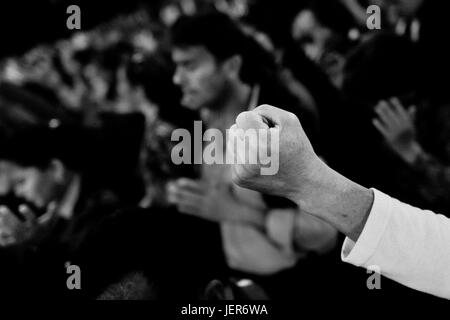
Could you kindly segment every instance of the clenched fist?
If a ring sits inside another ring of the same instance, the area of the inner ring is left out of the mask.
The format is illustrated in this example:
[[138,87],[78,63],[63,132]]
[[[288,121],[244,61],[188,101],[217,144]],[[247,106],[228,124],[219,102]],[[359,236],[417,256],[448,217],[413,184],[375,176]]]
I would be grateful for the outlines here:
[[[263,105],[251,111],[242,113],[237,117],[236,122],[230,129],[230,137],[237,135],[242,135],[242,130],[256,129],[259,134],[258,144],[253,143],[245,148],[236,148],[232,143],[233,139],[229,139],[227,152],[234,154],[240,159],[256,157],[269,154],[273,160],[278,161],[277,171],[267,175],[262,171],[265,167],[263,163],[250,163],[242,161],[234,164],[233,169],[233,181],[240,186],[264,193],[285,197],[294,201],[298,201],[298,196],[307,191],[309,183],[314,183],[315,175],[322,165],[321,161],[315,153],[310,142],[305,133],[298,118],[292,113],[267,105]],[[261,142],[261,135],[266,129],[268,138]]]
[[[236,120],[236,124],[231,127],[228,144],[228,152],[239,160],[233,166],[233,181],[243,187],[255,190],[266,194],[270,194],[287,198],[297,203],[303,211],[316,216],[329,223],[352,239],[356,241],[363,229],[373,202],[373,192],[370,190],[351,181],[329,167],[316,155],[309,140],[304,131],[298,118],[293,114],[271,106],[263,105],[249,112],[241,113]],[[271,153],[278,153],[278,170],[271,175],[263,175],[261,169],[265,166],[263,160],[255,163],[241,160]],[[237,148],[232,142],[234,136],[245,138],[245,132],[249,129],[255,129],[259,132],[258,139],[251,141],[247,144],[242,144]],[[271,139],[261,139],[267,135]]]

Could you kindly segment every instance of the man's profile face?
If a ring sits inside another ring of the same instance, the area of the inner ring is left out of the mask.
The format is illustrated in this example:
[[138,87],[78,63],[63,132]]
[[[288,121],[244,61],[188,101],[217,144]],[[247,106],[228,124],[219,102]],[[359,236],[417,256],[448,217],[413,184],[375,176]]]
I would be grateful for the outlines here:
[[176,66],[176,70],[173,79],[174,83],[180,87],[182,91],[182,105],[191,109],[210,108],[214,108],[216,103],[221,98],[227,83],[227,76],[221,65],[216,60],[212,54],[202,46],[194,46],[183,48],[174,48],[172,51],[172,58]]

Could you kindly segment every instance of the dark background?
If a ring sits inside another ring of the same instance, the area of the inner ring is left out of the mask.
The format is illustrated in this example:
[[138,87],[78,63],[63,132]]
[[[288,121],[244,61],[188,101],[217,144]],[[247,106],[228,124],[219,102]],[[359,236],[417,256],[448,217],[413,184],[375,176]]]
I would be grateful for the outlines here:
[[2,2],[2,7],[0,11],[0,38],[5,47],[1,48],[0,53],[0,58],[5,56],[18,55],[35,46],[35,45],[54,41],[61,38],[66,38],[78,30],[71,30],[67,29],[66,24],[67,19],[70,15],[66,13],[67,7],[71,5],[76,5],[80,6],[81,12],[81,30],[85,31],[120,14],[126,14],[140,7],[144,7],[149,8],[163,1],[157,0],[146,1],[140,0],[114,1],[98,0],[93,1],[83,0],[39,0],[33,1],[17,0],[15,1]]

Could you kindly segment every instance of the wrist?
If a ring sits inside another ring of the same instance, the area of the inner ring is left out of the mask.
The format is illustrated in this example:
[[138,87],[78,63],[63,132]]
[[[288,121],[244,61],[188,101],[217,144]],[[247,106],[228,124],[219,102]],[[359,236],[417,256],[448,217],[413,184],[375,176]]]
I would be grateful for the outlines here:
[[413,141],[408,149],[402,156],[403,160],[409,164],[412,165],[416,162],[417,158],[423,153],[423,150],[420,144],[416,141]]
[[324,206],[332,200],[328,198],[334,188],[335,190],[334,184],[339,183],[339,181],[336,177],[336,173],[330,168],[319,158],[314,161],[314,165],[306,171],[306,173],[297,178],[294,190],[291,193],[288,198],[293,201],[304,211],[316,215],[323,211]]
[[315,174],[311,175],[311,180],[304,184],[304,187],[296,195],[294,200],[302,210],[321,219],[326,221],[345,234],[356,241],[366,222],[372,206],[374,197],[372,191],[344,177],[329,167],[321,161],[315,170]]

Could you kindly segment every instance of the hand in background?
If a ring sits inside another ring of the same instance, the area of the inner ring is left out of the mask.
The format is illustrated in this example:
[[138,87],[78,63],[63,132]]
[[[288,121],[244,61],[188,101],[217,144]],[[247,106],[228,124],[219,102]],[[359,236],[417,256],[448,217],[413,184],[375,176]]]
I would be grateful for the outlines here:
[[11,212],[9,208],[5,206],[0,206],[0,248],[25,242],[33,238],[41,227],[44,227],[50,220],[54,213],[54,208],[53,204],[46,213],[39,217],[38,217],[25,205],[19,205],[19,211],[23,219],[23,221],[17,216]]
[[259,226],[264,225],[264,217],[261,212],[237,201],[233,195],[228,185],[221,185],[216,188],[212,188],[202,181],[199,181],[183,178],[169,184],[168,189],[168,199],[169,203],[174,204],[181,213],[193,215],[198,217],[217,222],[226,221],[235,221],[244,222]]
[[416,108],[412,106],[408,111],[405,108],[397,98],[394,98],[389,101],[381,101],[375,108],[378,117],[373,120],[374,125],[383,136],[388,146],[407,163],[411,165],[414,163],[417,157],[422,151],[420,146],[416,139],[416,132],[414,123]]
[[8,207],[4,206],[0,206],[0,246],[7,246],[19,243],[29,238],[33,232],[34,227],[36,223],[36,217],[27,209],[21,206],[21,213],[25,220],[21,221],[16,215],[12,213]]

